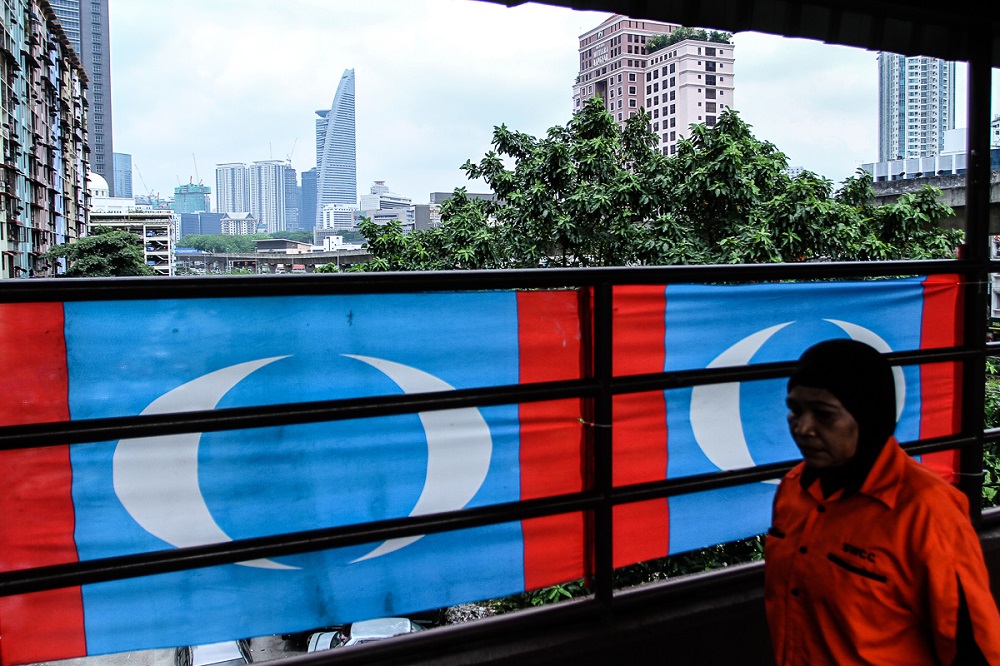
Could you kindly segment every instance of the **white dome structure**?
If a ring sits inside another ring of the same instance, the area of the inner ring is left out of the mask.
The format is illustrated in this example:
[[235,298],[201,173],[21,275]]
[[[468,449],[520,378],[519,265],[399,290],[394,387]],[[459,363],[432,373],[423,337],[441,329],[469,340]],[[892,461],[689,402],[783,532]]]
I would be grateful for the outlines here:
[[99,198],[110,198],[110,188],[105,178],[99,174],[89,170],[87,177],[87,187],[92,197]]

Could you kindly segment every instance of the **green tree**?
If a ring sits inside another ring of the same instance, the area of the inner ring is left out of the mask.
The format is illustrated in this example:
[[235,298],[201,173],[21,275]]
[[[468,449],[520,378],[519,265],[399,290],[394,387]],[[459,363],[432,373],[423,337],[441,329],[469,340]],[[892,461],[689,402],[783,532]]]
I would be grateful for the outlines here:
[[[996,443],[987,443],[984,448],[984,467],[983,490],[984,506],[990,507],[1000,505],[1000,446]],[[1000,427],[1000,369],[996,357],[987,357],[985,395],[985,427],[994,428]]]
[[731,44],[732,34],[727,32],[713,31],[707,31],[703,29],[695,29],[681,26],[669,34],[659,34],[646,41],[646,54],[650,54],[661,49],[687,39],[691,39],[716,43]]
[[676,156],[665,156],[657,148],[649,117],[641,110],[620,129],[598,98],[590,99],[566,126],[554,127],[541,139],[500,126],[494,129],[493,149],[476,164],[467,161],[463,169],[471,179],[482,178],[498,196],[496,202],[469,198],[461,187],[441,208],[442,226],[405,235],[399,225],[360,225],[373,258],[362,270],[492,269],[525,267],[744,263],[951,257],[962,238],[961,231],[940,229],[939,222],[952,211],[938,201],[938,191],[928,186],[888,206],[874,206],[870,175],[861,170],[835,191],[832,181],[807,171],[794,178],[786,174],[787,158],[773,144],[757,139],[735,111],[726,110],[714,127],[692,124],[690,137],[679,142]]
[[269,234],[232,235],[224,234],[209,234],[207,235],[186,235],[181,240],[181,245],[211,253],[252,253],[256,251],[256,240],[261,240],[271,238]]
[[153,275],[154,271],[145,262],[142,238],[125,231],[101,226],[91,228],[89,235],[72,242],[55,246],[46,253],[45,259],[54,262],[64,258],[66,262],[65,277],[105,277]]

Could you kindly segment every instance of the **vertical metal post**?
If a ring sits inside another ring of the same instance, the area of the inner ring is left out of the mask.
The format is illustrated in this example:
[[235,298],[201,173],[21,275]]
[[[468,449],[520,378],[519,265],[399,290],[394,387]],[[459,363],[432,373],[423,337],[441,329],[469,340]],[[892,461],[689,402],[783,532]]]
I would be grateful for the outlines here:
[[966,273],[964,339],[966,348],[979,352],[963,366],[962,432],[977,439],[977,444],[962,448],[960,487],[969,498],[971,518],[977,526],[981,517],[982,500],[983,432],[984,428],[986,339],[989,298],[988,280],[989,242],[990,120],[991,58],[992,36],[988,20],[969,27],[970,56],[968,66],[967,170],[966,207],[967,215],[965,259],[967,263]]
[[607,281],[594,286],[594,375],[601,386],[594,407],[594,475],[595,489],[601,494],[603,501],[594,515],[595,581],[595,598],[606,610],[610,609],[613,597],[613,509],[611,503],[613,484],[612,461],[612,404],[611,381],[613,376],[612,349],[612,287]]

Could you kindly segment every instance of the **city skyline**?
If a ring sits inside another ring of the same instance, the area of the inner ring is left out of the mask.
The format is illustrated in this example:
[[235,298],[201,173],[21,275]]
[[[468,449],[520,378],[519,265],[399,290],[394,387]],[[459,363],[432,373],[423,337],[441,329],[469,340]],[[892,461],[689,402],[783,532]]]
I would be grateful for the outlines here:
[[[603,12],[578,12],[531,3],[512,8],[469,0],[426,0],[420,3],[380,0],[367,3],[290,1],[282,7],[251,1],[239,12],[227,11],[221,3],[197,4],[182,0],[169,7],[146,0],[110,0],[112,55],[115,79],[116,148],[133,155],[135,194],[168,193],[194,175],[193,153],[202,164],[289,158],[300,174],[314,166],[314,111],[328,106],[343,70],[354,68],[357,74],[357,178],[360,185],[386,179],[398,193],[424,203],[429,193],[464,186],[482,192],[483,185],[467,180],[460,167],[467,159],[477,163],[488,150],[496,124],[542,137],[550,127],[568,122],[573,109],[571,86],[579,70],[578,38],[611,15]],[[737,33],[733,39],[737,54],[737,108],[758,137],[772,142],[788,155],[790,165],[803,166],[839,182],[861,164],[878,158],[878,79],[877,53],[755,33]],[[964,126],[964,65],[958,65],[958,127]],[[260,45],[251,52],[230,46],[248,40]],[[182,20],[189,10],[201,16],[197,25]],[[1000,90],[994,90],[994,112],[1000,111]],[[164,85],[172,94],[159,94]]]

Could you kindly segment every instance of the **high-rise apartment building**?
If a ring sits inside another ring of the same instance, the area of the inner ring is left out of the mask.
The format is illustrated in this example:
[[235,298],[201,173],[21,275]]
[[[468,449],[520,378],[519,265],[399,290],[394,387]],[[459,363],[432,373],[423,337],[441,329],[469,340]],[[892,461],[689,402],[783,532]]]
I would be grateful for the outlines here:
[[955,84],[956,72],[955,63],[928,57],[910,57],[883,52],[878,54],[879,80],[879,161],[936,156],[943,150],[945,131],[955,128]]
[[234,213],[249,212],[250,207],[248,175],[246,165],[242,163],[226,163],[216,165],[216,212],[223,213]]
[[323,226],[323,207],[332,204],[353,206],[357,204],[355,109],[355,74],[353,69],[347,69],[342,76],[330,109],[317,111],[316,130],[317,180],[317,226]]
[[118,153],[113,153],[114,169],[114,178],[115,188],[114,197],[129,198],[133,197],[132,174],[132,160],[130,154]]
[[270,233],[286,230],[286,202],[285,195],[287,162],[278,160],[255,161],[248,166],[250,213]]
[[61,265],[45,260],[44,253],[54,245],[74,241],[86,233],[86,177],[88,166],[86,153],[88,112],[83,97],[87,76],[76,52],[67,46],[69,40],[47,0],[6,0],[0,7],[0,169],[4,185],[0,189],[0,278],[25,278],[51,276],[61,271]]
[[588,98],[599,97],[620,126],[644,108],[650,118],[650,127],[659,139],[659,148],[666,154],[674,154],[679,140],[689,135],[690,124],[714,125],[722,111],[732,107],[734,98],[734,46],[729,43],[696,38],[688,38],[654,49],[650,40],[672,35],[680,26],[656,21],[632,19],[618,13],[579,37],[580,70],[573,88],[574,111],[578,111]]
[[108,8],[108,0],[49,0],[50,7],[64,29],[65,35],[82,62],[89,81],[87,92],[89,107],[89,144],[91,148],[91,169],[102,176],[108,183],[112,192],[117,192],[114,176],[110,44]]

